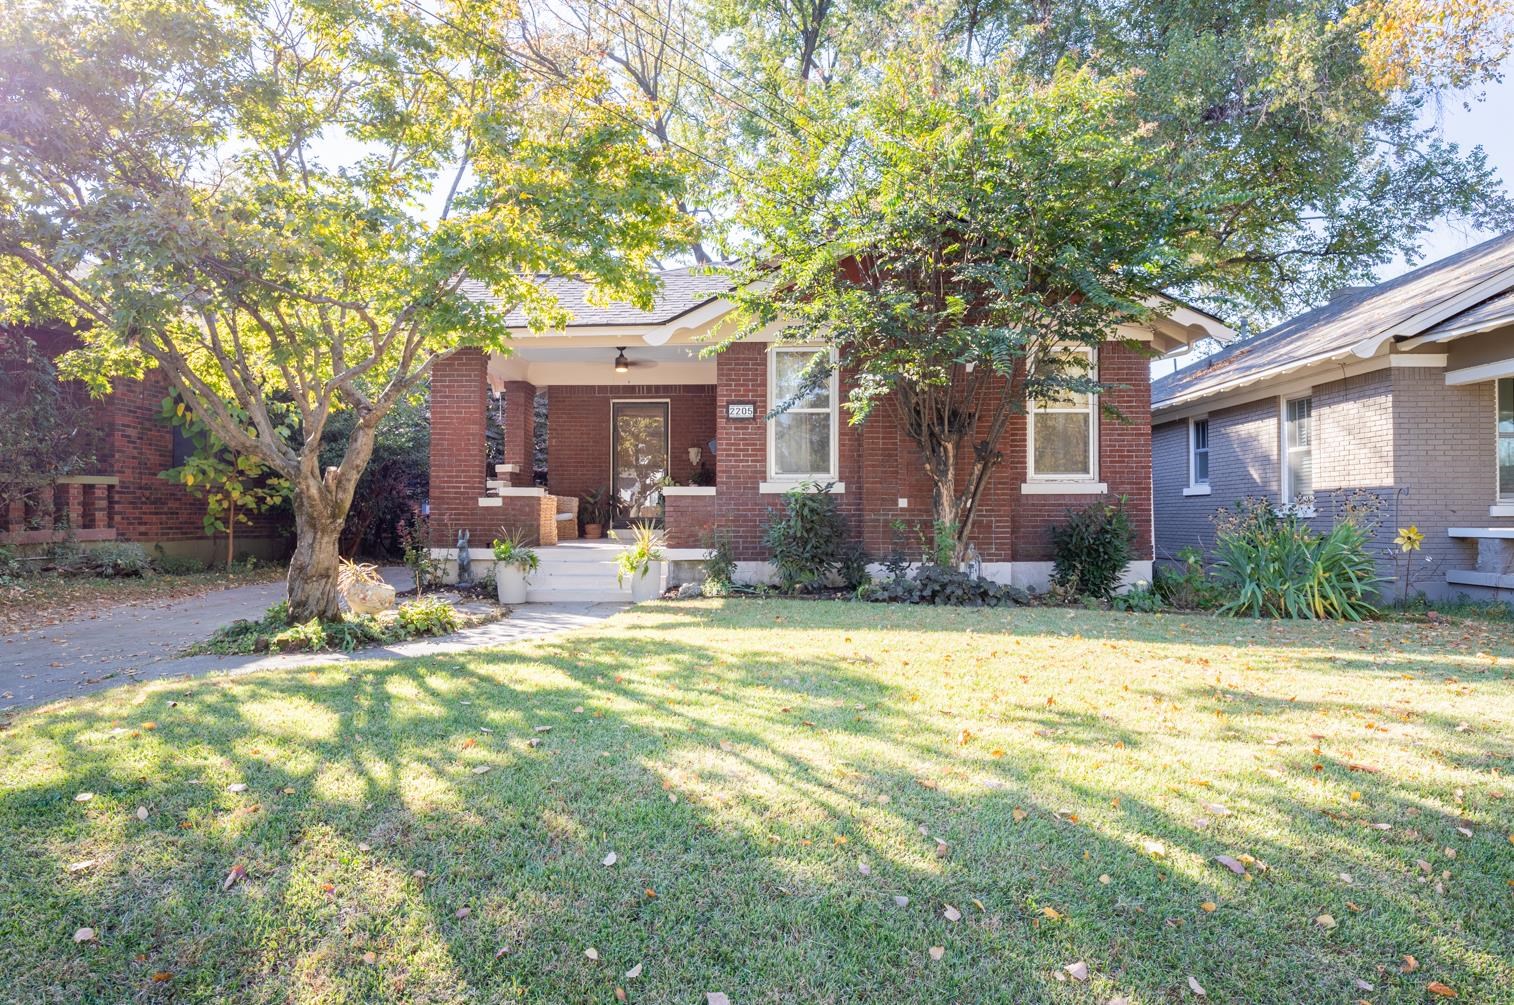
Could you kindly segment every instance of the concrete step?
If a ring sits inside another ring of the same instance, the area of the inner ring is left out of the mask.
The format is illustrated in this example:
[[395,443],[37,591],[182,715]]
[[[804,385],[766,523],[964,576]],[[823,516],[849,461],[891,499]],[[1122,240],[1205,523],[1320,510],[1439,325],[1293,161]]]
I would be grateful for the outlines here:
[[596,602],[631,602],[632,596],[629,588],[624,590],[587,588],[587,589],[544,588],[527,587],[527,603]]

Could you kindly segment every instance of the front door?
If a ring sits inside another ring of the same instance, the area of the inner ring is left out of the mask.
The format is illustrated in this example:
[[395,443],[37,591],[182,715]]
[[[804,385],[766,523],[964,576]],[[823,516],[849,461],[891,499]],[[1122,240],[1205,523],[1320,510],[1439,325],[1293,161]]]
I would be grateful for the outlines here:
[[611,481],[617,502],[616,524],[622,526],[634,521],[655,521],[661,518],[661,486],[669,474],[669,403],[665,401],[613,401],[612,406],[612,466]]

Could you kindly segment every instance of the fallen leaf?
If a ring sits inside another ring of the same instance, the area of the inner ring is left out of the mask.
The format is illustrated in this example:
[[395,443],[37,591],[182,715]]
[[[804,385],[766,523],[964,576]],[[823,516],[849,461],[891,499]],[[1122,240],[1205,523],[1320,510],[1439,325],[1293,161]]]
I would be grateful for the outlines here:
[[145,806],[139,806],[135,812],[136,818],[140,821],[146,821],[149,817],[149,812]]
[[1225,855],[1214,857],[1215,861],[1229,869],[1237,875],[1246,875],[1246,870],[1243,864],[1236,859]]
[[1112,882],[1112,878],[1106,874],[1101,874],[1098,878],[1098,882],[1102,885],[1108,885]]
[[84,871],[89,869],[96,865],[96,860],[90,859],[69,864],[66,868],[67,872],[74,873]]
[[641,976],[643,969],[643,963],[638,963],[629,970],[624,973],[624,978],[628,980],[633,980]]
[[1194,976],[1190,975],[1187,979],[1187,983],[1190,989],[1196,996],[1203,997],[1207,997],[1207,993]]
[[245,783],[234,783],[227,786],[227,791],[233,793],[241,793],[246,791],[248,787]]
[[151,980],[155,983],[165,983],[173,979],[174,973],[167,971],[159,971],[151,974]]
[[619,1002],[624,1002],[628,1001],[626,991],[621,987],[617,986],[614,990],[614,997]]
[[245,877],[247,873],[245,867],[240,864],[235,864],[228,873],[224,881],[222,887],[223,891],[229,890],[230,888]]
[[594,961],[599,961],[599,954],[596,948],[590,945],[584,952],[585,957]]
[[74,933],[74,941],[77,943],[91,942],[96,940],[96,934],[94,929],[89,927],[81,927]]
[[476,775],[481,775],[487,773],[492,770],[492,766],[488,765],[479,765],[472,768],[472,773]]
[[718,992],[706,992],[706,1005],[730,1005],[730,1000],[726,994]]
[[[1012,811],[1012,817],[1016,822],[1020,822],[1026,819],[1028,815],[1028,812],[1019,807],[1015,807]],[[1511,835],[1511,841],[1514,841],[1514,835]]]
[[74,797],[74,801],[82,803],[90,801],[95,798],[95,794],[91,792],[80,792]]
[[943,946],[934,946],[929,949],[930,958],[934,961],[939,961],[943,958],[945,950]]
[[618,856],[613,850],[606,855],[602,861],[602,865],[606,867],[612,867],[618,862]]
[[938,839],[935,850],[935,854],[937,858],[944,858],[948,856],[949,852],[949,847],[946,842]]
[[1088,980],[1089,972],[1086,962],[1080,960],[1064,966],[1063,970],[1074,979],[1081,982]]
[[1425,988],[1431,993],[1443,997],[1450,998],[1454,998],[1458,997],[1457,992],[1448,986],[1438,981],[1432,981]]
[[1206,913],[1212,913],[1217,910],[1217,903],[1210,901],[1205,901],[1200,905],[1202,910]]
[[1419,964],[1417,960],[1413,955],[1403,955],[1403,964],[1400,969],[1402,973],[1407,974],[1415,972],[1419,969]]
[[1041,909],[1041,914],[1049,920],[1055,921],[1062,919],[1062,914],[1052,907],[1048,906]]
[[870,876],[872,871],[870,865],[865,862],[859,862],[857,867],[860,874],[864,876]]
[[471,913],[471,907],[464,906],[457,909],[454,913],[455,918],[460,919],[467,918]]
[[1164,857],[1166,854],[1165,846],[1160,842],[1153,840],[1147,839],[1142,841],[1142,850],[1147,854],[1156,857]]
[[1353,983],[1355,988],[1362,991],[1371,992],[1374,990],[1374,985],[1364,980],[1357,978]]
[[1333,929],[1338,926],[1336,920],[1329,914],[1321,914],[1314,919],[1315,924],[1321,928],[1327,930]]
[[364,953],[362,957],[363,963],[371,965],[377,963],[377,956],[375,952],[370,950]]
[[902,908],[907,907],[910,902],[910,898],[906,896],[896,895],[893,899],[896,906]]
[[950,922],[956,922],[960,920],[962,916],[959,910],[950,904],[944,906],[943,915],[944,919]]

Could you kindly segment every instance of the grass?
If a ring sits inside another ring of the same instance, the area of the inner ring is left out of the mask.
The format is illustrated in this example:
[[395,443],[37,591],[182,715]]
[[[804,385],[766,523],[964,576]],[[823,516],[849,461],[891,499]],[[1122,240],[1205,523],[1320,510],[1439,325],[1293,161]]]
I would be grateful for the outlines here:
[[96,613],[102,608],[179,598],[231,587],[267,582],[283,578],[285,569],[274,563],[249,570],[244,568],[178,575],[152,573],[139,577],[112,577],[40,575],[0,583],[0,634],[37,628]]
[[[0,734],[0,963],[11,1002],[615,1002],[699,1003],[716,990],[735,1003],[1139,1003],[1191,1001],[1190,976],[1218,1003],[1426,1003],[1437,981],[1472,1003],[1514,1002],[1514,630],[1489,623],[1304,625],[1058,610],[966,611],[835,603],[705,601],[640,607],[593,630],[492,653],[142,685],[29,712]],[[1243,877],[1214,862],[1222,854],[1249,864]],[[1079,983],[1061,968],[1081,960],[1090,977]]]

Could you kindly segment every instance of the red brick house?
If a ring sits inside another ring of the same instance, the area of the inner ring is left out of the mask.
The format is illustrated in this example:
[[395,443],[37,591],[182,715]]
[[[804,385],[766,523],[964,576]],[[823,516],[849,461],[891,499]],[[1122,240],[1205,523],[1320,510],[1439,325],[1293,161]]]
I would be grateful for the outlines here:
[[[109,541],[139,542],[152,552],[160,546],[165,553],[192,556],[208,562],[224,560],[225,537],[213,539],[204,532],[205,501],[158,475],[182,462],[187,443],[161,417],[161,403],[167,392],[165,378],[154,370],[143,380],[117,380],[108,397],[88,402],[94,437],[94,462],[87,472],[58,479],[51,491],[29,505],[17,502],[0,512],[0,545],[35,550],[69,538],[83,545]],[[290,538],[287,518],[259,516],[253,524],[236,527],[236,554],[278,559],[287,554]],[[54,358],[76,345],[74,337],[67,329],[29,328],[24,331],[0,328],[0,338],[28,337],[47,355]]]
[[[436,555],[455,560],[457,533],[467,529],[474,563],[488,565],[488,545],[502,528],[524,529],[547,548],[531,599],[599,599],[614,590],[613,545],[578,541],[573,511],[582,493],[610,486],[633,514],[662,520],[674,582],[694,575],[714,529],[729,535],[742,576],[760,578],[766,569],[762,527],[783,493],[802,483],[828,483],[868,553],[880,559],[894,549],[896,521],[930,524],[931,489],[916,452],[885,407],[859,426],[848,425],[841,409],[847,376],[833,377],[830,388],[770,421],[766,416],[815,349],[775,345],[771,330],[707,357],[700,352],[729,328],[732,305],[718,294],[719,279],[682,269],[663,273],[663,288],[652,310],[587,304],[584,283],[557,279],[548,285],[574,318],[563,330],[537,334],[520,324],[509,356],[465,349],[441,361],[433,372],[430,506]],[[1097,353],[1096,368],[1123,419],[1104,417],[1093,400],[1014,420],[1003,445],[1007,461],[995,471],[975,523],[974,542],[990,579],[1043,589],[1051,569],[1049,530],[1068,512],[1102,496],[1126,496],[1137,520],[1139,558],[1128,574],[1149,577],[1152,555],[1149,353],[1126,344],[1135,340],[1160,353],[1182,351],[1196,338],[1230,332],[1213,318],[1182,306],[1151,328],[1122,327]],[[546,395],[546,483],[537,485],[532,463],[534,402]],[[504,428],[503,465],[486,472],[485,435],[493,407]]]

